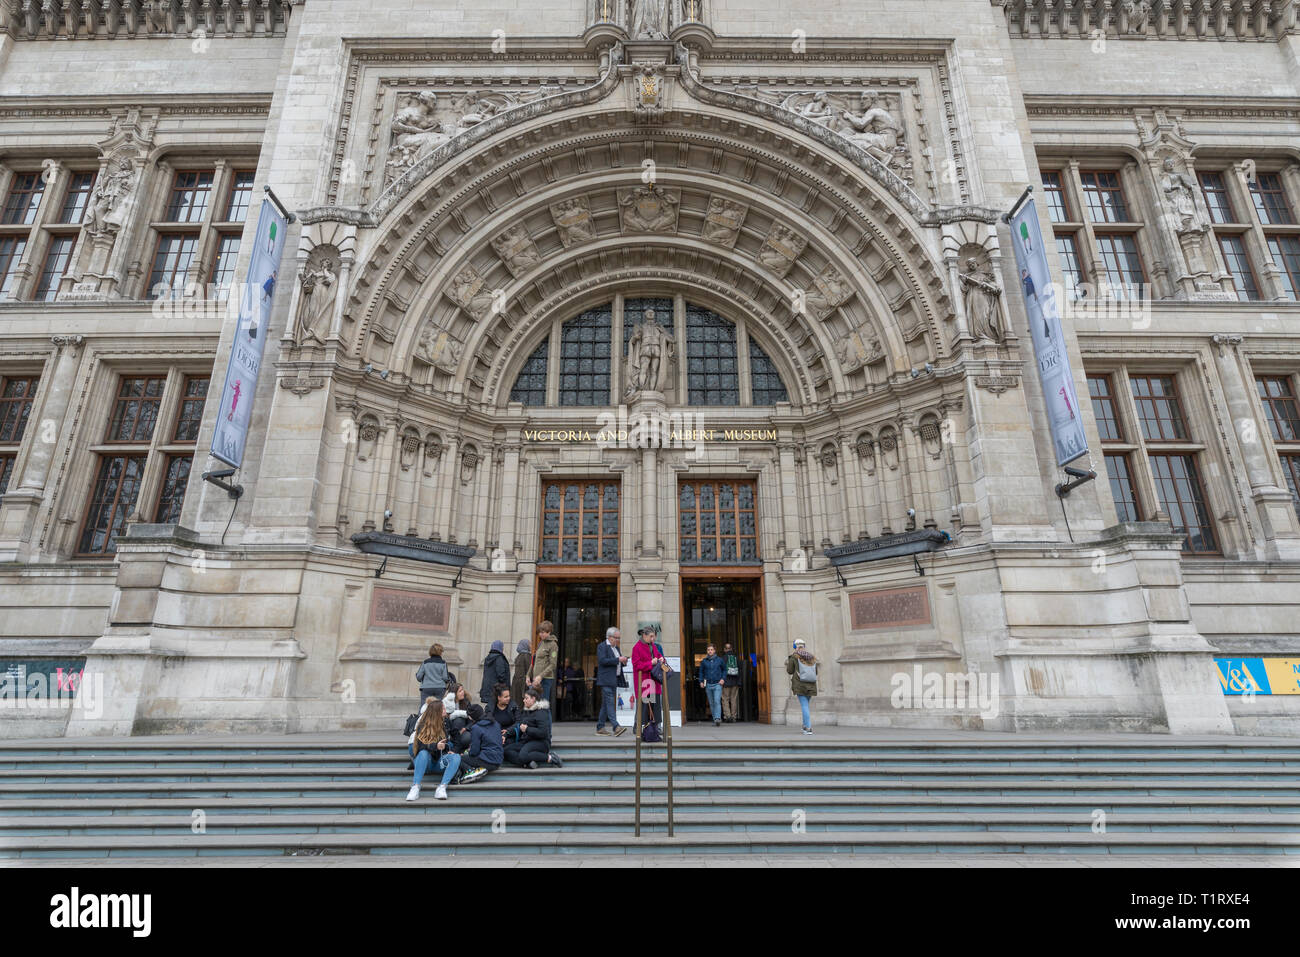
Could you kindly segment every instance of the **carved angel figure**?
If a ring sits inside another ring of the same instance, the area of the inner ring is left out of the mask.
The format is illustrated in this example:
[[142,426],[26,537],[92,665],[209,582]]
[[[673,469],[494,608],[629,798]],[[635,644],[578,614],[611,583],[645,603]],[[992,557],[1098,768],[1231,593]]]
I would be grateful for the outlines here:
[[438,97],[431,91],[416,93],[410,102],[395,113],[391,127],[392,138],[387,165],[396,175],[412,166],[420,159],[450,139],[449,135],[444,132],[442,123],[434,117]]

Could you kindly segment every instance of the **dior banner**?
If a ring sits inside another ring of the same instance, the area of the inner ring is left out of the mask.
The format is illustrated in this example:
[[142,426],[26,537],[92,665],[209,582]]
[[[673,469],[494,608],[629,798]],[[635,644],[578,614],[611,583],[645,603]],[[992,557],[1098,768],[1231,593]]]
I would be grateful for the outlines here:
[[1052,283],[1046,248],[1041,235],[1035,202],[1031,197],[1010,220],[1017,270],[1029,320],[1030,330],[1058,465],[1062,466],[1088,453],[1080,409],[1064,339],[1054,283]]
[[237,468],[241,465],[251,418],[251,408],[260,371],[276,281],[287,234],[287,219],[267,200],[263,200],[247,280],[243,285],[238,320],[212,442],[211,452],[214,457]]

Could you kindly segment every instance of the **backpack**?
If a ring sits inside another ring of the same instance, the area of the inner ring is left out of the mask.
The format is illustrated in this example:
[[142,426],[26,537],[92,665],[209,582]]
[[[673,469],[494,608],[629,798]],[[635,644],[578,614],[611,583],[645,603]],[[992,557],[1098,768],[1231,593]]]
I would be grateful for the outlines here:
[[801,659],[797,659],[797,663],[798,677],[800,681],[816,684],[817,678],[817,668],[816,663],[811,663],[805,662]]
[[417,713],[413,713],[408,716],[404,726],[403,735],[409,738],[414,732],[418,722],[419,714]]

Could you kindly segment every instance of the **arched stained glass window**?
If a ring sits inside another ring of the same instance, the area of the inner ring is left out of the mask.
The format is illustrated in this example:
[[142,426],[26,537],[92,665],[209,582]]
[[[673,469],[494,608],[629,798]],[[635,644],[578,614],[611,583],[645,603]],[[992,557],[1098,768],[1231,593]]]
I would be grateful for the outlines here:
[[543,341],[525,363],[516,380],[510,394],[510,402],[520,402],[527,406],[544,406],[546,401],[547,369],[549,354],[549,339]]
[[702,307],[688,304],[686,308],[686,346],[688,389],[688,401],[689,405],[732,406],[739,405],[739,369],[736,326],[729,321]]
[[763,349],[751,338],[749,343],[752,392],[751,400],[753,405],[772,405],[778,402],[789,402],[788,394],[777,369]]
[[612,311],[609,304],[585,312],[563,324],[561,335],[560,376],[560,406],[607,406],[610,401],[611,379],[611,347]]

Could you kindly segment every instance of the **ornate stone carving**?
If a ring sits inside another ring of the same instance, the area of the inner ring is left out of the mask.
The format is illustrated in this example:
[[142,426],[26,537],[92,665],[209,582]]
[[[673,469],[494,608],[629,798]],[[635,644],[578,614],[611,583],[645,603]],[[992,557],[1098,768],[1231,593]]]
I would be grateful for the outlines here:
[[634,39],[667,39],[669,27],[668,0],[632,0],[629,35]]
[[735,245],[748,209],[748,205],[718,196],[712,196],[710,201],[701,233],[702,239],[730,248]]
[[509,228],[492,240],[492,245],[513,276],[517,278],[541,263],[541,257],[525,226],[521,223]]
[[966,261],[966,271],[959,275],[963,296],[963,300],[969,329],[976,338],[987,339],[999,343],[1004,342],[1006,337],[1002,323],[999,303],[1002,292],[990,267],[971,256]]
[[337,251],[326,245],[313,250],[307,262],[299,273],[300,292],[297,315],[293,329],[293,338],[295,345],[301,346],[309,339],[323,344],[330,331],[337,297]]
[[853,371],[879,359],[883,356],[883,349],[878,338],[859,327],[850,331],[848,335],[838,340],[836,344],[836,356],[843,371],[848,372]]
[[1018,377],[1011,375],[984,375],[975,377],[974,381],[977,388],[985,389],[995,395],[1017,387],[1019,383]]
[[429,433],[426,438],[425,443],[425,453],[426,463],[429,468],[436,468],[437,464],[441,458],[443,450],[443,446],[440,438],[437,433]]
[[462,485],[467,485],[473,480],[479,460],[479,453],[474,445],[465,445],[461,458],[460,479]]
[[876,460],[875,443],[869,433],[863,433],[858,436],[855,445],[855,450],[868,475],[874,475],[876,470]]
[[485,289],[486,281],[473,266],[465,266],[451,280],[447,293],[449,298],[468,313],[474,321],[480,321],[487,315],[493,304],[493,294]]
[[551,216],[557,228],[561,241],[565,248],[578,244],[591,241],[596,238],[595,227],[585,197],[573,197],[550,205]]
[[779,277],[784,277],[807,245],[807,239],[797,233],[794,229],[779,222],[774,222],[758,254],[760,262]]
[[1197,200],[1199,189],[1190,176],[1184,171],[1178,169],[1173,157],[1167,157],[1163,160],[1160,187],[1165,196],[1166,207],[1173,218],[1176,230],[1179,234],[1194,233],[1199,234],[1205,232],[1209,227],[1209,218],[1202,210]]
[[680,189],[657,189],[652,186],[643,186],[633,189],[619,190],[618,197],[621,224],[624,232],[675,232],[677,227],[678,209],[680,201]]
[[391,126],[390,144],[386,166],[388,180],[395,179],[426,155],[450,140],[451,136],[445,130],[443,122],[434,115],[438,104],[437,95],[430,91],[422,91],[399,98],[399,107],[394,114]]
[[638,74],[634,77],[635,91],[635,115],[638,122],[645,123],[656,123],[662,121],[664,113],[663,96],[665,84],[664,76],[665,70],[664,64],[644,63],[639,66]]
[[295,377],[291,378],[286,377],[279,380],[280,387],[287,390],[300,397],[306,395],[315,390],[324,386],[325,378],[310,376],[305,368],[299,368]]
[[880,449],[883,464],[891,470],[896,470],[899,466],[898,443],[895,433],[890,429],[881,433],[878,445]]
[[654,309],[647,309],[640,320],[633,328],[629,340],[626,367],[626,396],[631,397],[642,392],[662,392],[666,381],[669,364],[674,354],[675,343],[673,337],[654,319]]
[[122,215],[127,197],[135,190],[137,175],[133,162],[123,155],[112,161],[104,175],[98,179],[93,189],[85,214],[85,230],[91,236],[115,235],[123,224]]
[[825,471],[830,484],[836,484],[838,480],[837,457],[837,452],[834,444],[827,442],[821,449],[818,458],[822,466]]
[[942,435],[937,421],[932,418],[927,418],[920,423],[917,432],[926,453],[935,459],[940,458],[942,451]]
[[813,288],[806,292],[804,299],[807,311],[820,321],[824,321],[834,310],[852,295],[852,288],[834,267],[828,264],[813,280]]
[[1151,14],[1151,0],[1123,0],[1120,9],[1120,32],[1130,34],[1140,34],[1144,32]]
[[416,349],[416,357],[440,370],[449,374],[454,374],[458,367],[463,353],[463,345],[445,330],[439,328],[432,322],[427,322],[422,331]]

